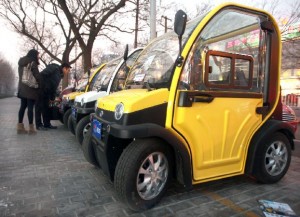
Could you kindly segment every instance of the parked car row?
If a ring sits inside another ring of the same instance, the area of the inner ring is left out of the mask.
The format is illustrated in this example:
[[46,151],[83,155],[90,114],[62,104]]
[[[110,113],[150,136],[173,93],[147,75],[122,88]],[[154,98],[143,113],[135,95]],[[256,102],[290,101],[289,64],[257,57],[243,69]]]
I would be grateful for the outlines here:
[[248,175],[263,183],[277,183],[287,172],[291,159],[291,152],[294,148],[294,134],[297,128],[297,119],[290,108],[280,103],[280,86],[279,82],[281,48],[280,32],[274,18],[266,12],[256,9],[232,3],[226,3],[215,8],[208,13],[187,23],[187,14],[180,10],[175,15],[174,30],[153,40],[143,49],[139,48],[128,54],[128,48],[124,53],[124,57],[115,59],[99,67],[89,81],[84,92],[75,92],[63,96],[63,104],[61,108],[64,123],[76,137],[87,161],[102,170],[113,183],[121,200],[133,210],[139,211],[151,208],[161,200],[171,179],[175,179],[189,190],[196,184],[243,174]]

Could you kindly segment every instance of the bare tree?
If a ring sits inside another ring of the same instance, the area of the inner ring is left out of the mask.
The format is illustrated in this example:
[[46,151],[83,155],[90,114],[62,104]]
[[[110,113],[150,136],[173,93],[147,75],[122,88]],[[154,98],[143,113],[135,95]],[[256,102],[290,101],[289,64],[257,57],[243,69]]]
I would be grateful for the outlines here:
[[14,31],[26,37],[40,47],[50,58],[50,60],[54,60],[58,62],[67,62],[74,63],[79,58],[81,54],[71,60],[69,58],[76,41],[69,26],[64,24],[62,17],[61,18],[57,7],[47,0],[18,0],[14,1],[6,0],[1,0],[0,5],[0,15],[9,22]]
[[[282,40],[282,70],[284,71],[288,69],[293,69],[300,68],[300,42],[296,38],[292,36],[293,32],[299,32],[300,25],[296,23],[300,22],[300,1],[294,1],[294,3],[284,6],[280,5],[280,1],[278,0],[270,2],[266,0],[264,0],[261,7],[266,10],[274,16],[278,23],[280,28]],[[298,34],[299,39],[300,34]]]
[[134,48],[136,48],[141,44],[137,41],[139,41],[138,33],[145,30],[145,28],[148,28],[147,23],[148,18],[149,20],[150,6],[150,0],[143,0],[145,1],[137,0],[131,0],[133,1],[129,1],[134,5],[133,13],[134,21],[134,30],[133,28],[134,34]]
[[[84,70],[87,71],[92,65],[91,61],[91,57],[93,46],[97,36],[102,36],[114,41],[113,37],[107,32],[120,31],[126,32],[126,30],[120,28],[117,24],[115,19],[117,15],[115,13],[125,6],[125,3],[129,0],[121,0],[117,2],[113,1],[85,0],[87,1],[76,0],[67,3],[65,0],[57,0],[58,5],[65,15],[78,43],[80,47],[83,52],[83,56]],[[54,4],[56,4],[56,0],[49,0]]]
[[13,68],[9,62],[0,54],[0,77],[1,75],[0,84],[0,97],[1,95],[8,96],[12,96],[14,93],[16,88],[17,78]]
[[[83,54],[83,63],[84,71],[87,71],[92,65],[92,60],[91,56],[93,47],[96,37],[101,36],[118,44],[118,42],[113,36],[115,32],[126,31],[124,28],[119,28],[116,12],[125,6],[126,0],[121,0],[117,3],[116,0],[101,1],[95,0],[88,0],[84,1],[78,0],[69,1],[61,0],[17,0],[15,1],[5,0],[0,1],[0,15],[6,19],[11,25],[15,31],[25,36],[36,46],[38,45],[47,55],[42,54],[42,61],[47,64],[47,60],[61,62],[68,62],[72,64]],[[70,59],[71,53],[77,41],[81,50],[71,61]]]
[[[53,61],[56,61],[60,63],[65,62],[73,63],[83,54],[80,53],[72,59],[70,59],[70,54],[76,42],[76,40],[69,26],[65,24],[59,12],[57,7],[47,0],[18,0],[14,1],[6,0],[1,0],[0,5],[0,14],[10,25],[14,31],[26,37],[27,39],[24,47],[33,48],[41,48],[40,52],[41,54],[41,61],[46,65]],[[65,78],[63,82],[63,87],[67,86],[67,82]]]

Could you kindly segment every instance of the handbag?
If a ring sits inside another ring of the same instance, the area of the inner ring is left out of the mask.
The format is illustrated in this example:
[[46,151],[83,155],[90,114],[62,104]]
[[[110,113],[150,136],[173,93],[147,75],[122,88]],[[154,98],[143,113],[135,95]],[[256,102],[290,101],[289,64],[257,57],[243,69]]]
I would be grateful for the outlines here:
[[21,80],[23,84],[24,84],[30,87],[34,88],[38,88],[38,84],[31,70],[32,64],[32,62],[30,63],[26,66],[23,69],[22,80]]

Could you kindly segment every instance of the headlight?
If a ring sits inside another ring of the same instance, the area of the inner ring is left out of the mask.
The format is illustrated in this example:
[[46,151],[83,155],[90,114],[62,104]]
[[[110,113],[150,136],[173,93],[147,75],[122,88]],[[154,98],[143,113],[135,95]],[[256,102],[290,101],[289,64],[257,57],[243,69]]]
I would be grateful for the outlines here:
[[83,107],[84,103],[84,98],[82,98],[81,101],[81,107]]
[[123,103],[118,103],[120,104],[117,104],[115,108],[115,112],[114,115],[116,120],[120,120],[122,118],[124,111],[124,107]]

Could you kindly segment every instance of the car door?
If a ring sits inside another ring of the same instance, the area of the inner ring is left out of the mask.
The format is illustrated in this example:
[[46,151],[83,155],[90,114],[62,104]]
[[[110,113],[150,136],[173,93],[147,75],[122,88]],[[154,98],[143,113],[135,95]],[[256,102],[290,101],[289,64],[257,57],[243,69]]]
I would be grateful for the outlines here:
[[193,177],[196,182],[228,176],[242,174],[245,163],[245,157],[251,137],[263,121],[261,110],[263,103],[264,62],[265,34],[260,27],[265,18],[258,14],[245,11],[239,11],[229,8],[218,12],[204,25],[190,51],[182,71],[176,94],[172,126],[187,142],[191,155],[193,171]]

